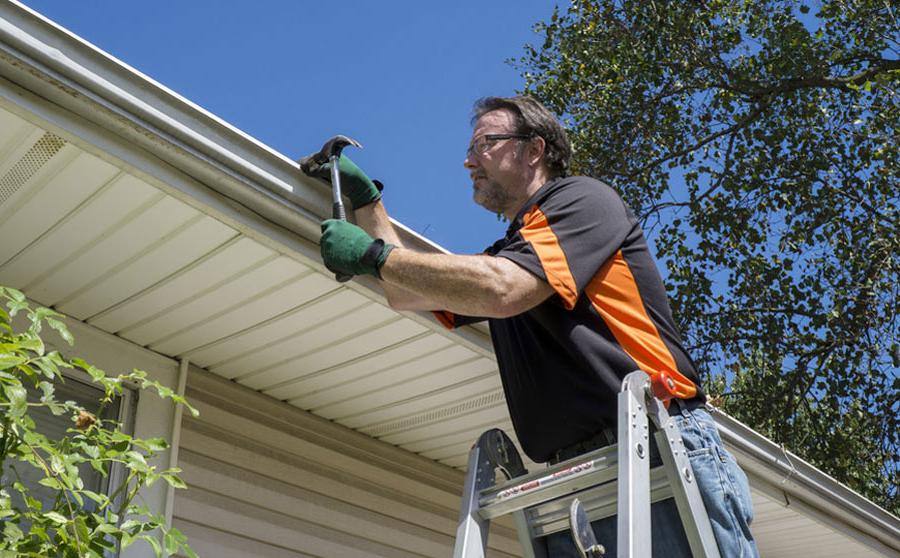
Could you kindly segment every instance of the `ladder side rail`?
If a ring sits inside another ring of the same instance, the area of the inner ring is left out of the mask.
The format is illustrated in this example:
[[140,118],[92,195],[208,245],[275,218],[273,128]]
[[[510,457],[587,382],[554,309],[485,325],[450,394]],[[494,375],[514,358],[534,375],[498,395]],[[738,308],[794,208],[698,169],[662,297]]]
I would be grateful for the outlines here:
[[489,532],[490,521],[482,517],[479,511],[479,495],[485,484],[487,475],[483,469],[487,467],[492,468],[489,472],[492,478],[494,474],[493,468],[490,464],[482,455],[482,450],[477,443],[470,451],[463,493],[462,502],[453,554],[453,558],[484,558]]
[[519,541],[523,551],[523,558],[549,558],[547,554],[546,546],[543,541],[539,541],[529,520],[526,510],[522,509],[512,512],[512,514],[515,523]]
[[668,473],[672,490],[685,533],[688,539],[693,556],[700,558],[720,558],[712,527],[695,478],[680,431],[676,423],[658,399],[650,398],[648,411],[657,429],[655,436],[663,463]]
[[649,381],[648,376],[640,370],[629,374],[623,382],[622,389],[618,395],[618,454],[619,458],[618,485],[617,558],[650,558],[651,554],[650,520],[649,445],[649,427],[646,406],[646,387]]

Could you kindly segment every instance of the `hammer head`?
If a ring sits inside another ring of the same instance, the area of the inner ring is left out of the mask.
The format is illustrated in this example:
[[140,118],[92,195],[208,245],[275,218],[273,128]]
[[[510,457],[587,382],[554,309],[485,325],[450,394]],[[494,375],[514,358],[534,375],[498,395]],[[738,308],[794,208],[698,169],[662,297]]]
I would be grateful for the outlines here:
[[358,148],[362,148],[361,144],[353,139],[343,135],[336,135],[328,140],[314,157],[317,163],[322,164],[326,163],[333,157],[339,157],[343,149],[348,145],[352,145]]

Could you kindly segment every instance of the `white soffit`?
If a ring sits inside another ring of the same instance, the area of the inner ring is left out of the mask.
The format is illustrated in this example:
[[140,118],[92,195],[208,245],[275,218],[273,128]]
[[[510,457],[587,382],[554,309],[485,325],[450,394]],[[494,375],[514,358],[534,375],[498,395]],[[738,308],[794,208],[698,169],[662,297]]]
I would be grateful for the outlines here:
[[511,431],[495,362],[481,351],[461,345],[437,325],[393,311],[362,290],[341,285],[318,265],[294,254],[285,254],[177,199],[145,181],[0,108],[0,283],[23,290],[33,300],[146,348],[174,358],[184,358],[219,375],[342,424],[454,467],[464,466],[469,445],[485,428],[500,425]]

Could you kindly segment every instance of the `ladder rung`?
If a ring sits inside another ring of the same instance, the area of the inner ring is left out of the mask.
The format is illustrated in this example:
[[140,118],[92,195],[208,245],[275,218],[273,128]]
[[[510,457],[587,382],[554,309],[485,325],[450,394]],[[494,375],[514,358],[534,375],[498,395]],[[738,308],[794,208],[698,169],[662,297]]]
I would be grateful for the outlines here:
[[515,478],[503,484],[482,491],[479,497],[479,515],[485,519],[490,519],[516,511],[544,501],[575,492],[616,479],[618,458],[616,446],[609,446],[559,464],[551,468]]
[[[544,536],[555,532],[569,530],[568,520],[570,503],[576,496],[580,499],[590,522],[616,515],[617,511],[617,482],[613,481],[575,494],[571,494],[548,502],[530,507],[525,511],[534,536]],[[673,492],[665,471],[664,467],[658,467],[650,470],[651,503],[672,497]]]

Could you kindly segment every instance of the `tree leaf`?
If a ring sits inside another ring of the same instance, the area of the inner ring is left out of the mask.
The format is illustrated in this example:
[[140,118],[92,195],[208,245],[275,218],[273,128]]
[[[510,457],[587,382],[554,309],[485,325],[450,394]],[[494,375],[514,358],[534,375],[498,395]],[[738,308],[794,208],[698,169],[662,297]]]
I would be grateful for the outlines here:
[[186,489],[187,487],[186,483],[179,477],[173,474],[165,474],[165,473],[161,475],[164,480],[171,486],[177,489]]
[[168,442],[164,438],[159,437],[155,438],[144,439],[144,445],[148,450],[156,452],[163,451],[169,448]]
[[9,369],[14,368],[28,361],[27,357],[9,353],[0,353],[0,370],[5,370]]
[[161,556],[162,552],[161,546],[158,540],[152,535],[145,534],[138,537],[148,542],[152,547],[157,558]]
[[27,391],[21,384],[14,384],[12,385],[3,385],[3,391],[9,403],[8,414],[12,417],[21,417],[27,412]]
[[53,318],[48,317],[46,321],[50,327],[57,331],[60,335],[70,346],[74,346],[74,338],[63,321]]
[[59,525],[63,525],[69,522],[70,520],[61,514],[55,511],[51,511],[42,514],[42,516],[46,518]]

